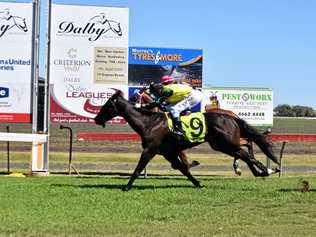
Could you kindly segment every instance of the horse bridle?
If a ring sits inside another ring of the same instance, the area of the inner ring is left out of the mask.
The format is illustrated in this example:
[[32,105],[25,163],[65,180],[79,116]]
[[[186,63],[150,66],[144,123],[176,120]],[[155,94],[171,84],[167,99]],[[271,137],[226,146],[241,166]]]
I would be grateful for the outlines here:
[[[110,98],[108,100],[113,107],[114,109],[114,113],[117,113],[118,115],[118,110],[117,110],[115,102]],[[116,100],[117,100],[117,99],[116,98]]]

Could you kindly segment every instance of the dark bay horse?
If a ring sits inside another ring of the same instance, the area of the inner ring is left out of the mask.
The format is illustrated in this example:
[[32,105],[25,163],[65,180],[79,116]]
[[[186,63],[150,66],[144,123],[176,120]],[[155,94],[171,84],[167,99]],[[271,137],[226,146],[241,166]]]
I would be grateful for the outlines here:
[[[154,100],[150,94],[149,91],[149,87],[145,86],[141,88],[140,87],[139,91],[129,98],[129,101],[135,104],[135,107],[145,107],[152,103]],[[223,114],[227,114],[228,116],[235,117],[239,117],[234,113],[232,111],[226,110],[219,108],[219,104],[216,96],[212,95],[211,100],[212,104],[213,103],[212,99],[217,101],[216,106],[210,105],[206,105],[205,107],[205,111],[208,112],[218,113]],[[196,166],[200,164],[199,162],[194,160],[190,163],[186,154],[185,151],[180,151],[178,155],[182,162],[188,166],[188,168],[191,168]],[[240,141],[240,145],[243,146],[248,149],[248,151],[254,158],[254,153],[252,143],[248,140],[244,138],[241,137]],[[239,175],[243,174],[240,168],[239,161],[238,157],[235,157],[233,163],[233,167],[235,174]],[[162,112],[166,111],[161,105],[157,105],[149,110],[156,112]]]
[[[202,143],[194,143],[188,142],[185,138],[176,136],[170,132],[167,123],[165,114],[152,112],[147,110],[135,108],[129,101],[125,99],[119,90],[105,103],[94,120],[99,125],[105,126],[105,123],[116,116],[122,116],[129,124],[141,137],[143,149],[140,159],[127,185],[121,190],[126,191],[130,189],[134,181],[140,174],[149,162],[156,154],[160,154],[171,163],[172,167],[179,170],[185,176],[197,187],[201,187],[200,182],[195,179],[190,172],[187,166],[180,161],[177,154],[182,150],[193,147]],[[214,150],[220,151],[233,157],[237,157],[242,160],[247,164],[254,176],[267,176],[271,173],[264,165],[240,147],[240,136],[246,137],[250,140],[254,141],[265,154],[269,158],[277,164],[279,164],[278,158],[274,154],[272,150],[272,145],[267,141],[265,136],[261,134],[243,120],[226,115],[209,112],[204,114],[207,128],[207,133],[205,139]]]

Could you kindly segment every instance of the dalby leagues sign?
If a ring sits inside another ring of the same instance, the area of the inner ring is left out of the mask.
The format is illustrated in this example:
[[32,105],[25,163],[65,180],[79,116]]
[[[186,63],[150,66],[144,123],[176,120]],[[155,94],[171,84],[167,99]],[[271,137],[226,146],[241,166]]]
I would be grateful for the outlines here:
[[50,117],[52,122],[91,122],[100,108],[117,90],[121,90],[127,94],[128,74],[128,8],[97,7],[72,5],[63,5],[53,4],[52,13],[51,42],[50,77],[51,89],[51,106]]

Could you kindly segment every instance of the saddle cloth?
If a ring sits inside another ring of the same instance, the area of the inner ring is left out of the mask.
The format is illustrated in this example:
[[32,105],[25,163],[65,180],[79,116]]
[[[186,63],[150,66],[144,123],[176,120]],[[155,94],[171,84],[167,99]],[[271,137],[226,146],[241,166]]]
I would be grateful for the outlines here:
[[[185,134],[184,134],[187,140],[193,143],[198,142],[204,142],[207,128],[206,130],[205,118],[202,112],[195,112],[197,113],[192,113],[188,115],[182,116],[180,117],[182,124],[182,128]],[[171,132],[172,130],[173,132],[173,124],[172,120],[168,117],[168,126]]]

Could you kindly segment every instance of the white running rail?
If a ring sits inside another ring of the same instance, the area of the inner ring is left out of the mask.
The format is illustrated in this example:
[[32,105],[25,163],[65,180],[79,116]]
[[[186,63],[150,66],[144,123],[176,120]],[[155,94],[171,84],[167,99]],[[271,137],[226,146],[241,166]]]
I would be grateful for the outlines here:
[[46,134],[37,134],[19,133],[6,133],[0,132],[0,141],[8,141],[27,142],[31,142],[44,143],[48,141],[48,135]]

